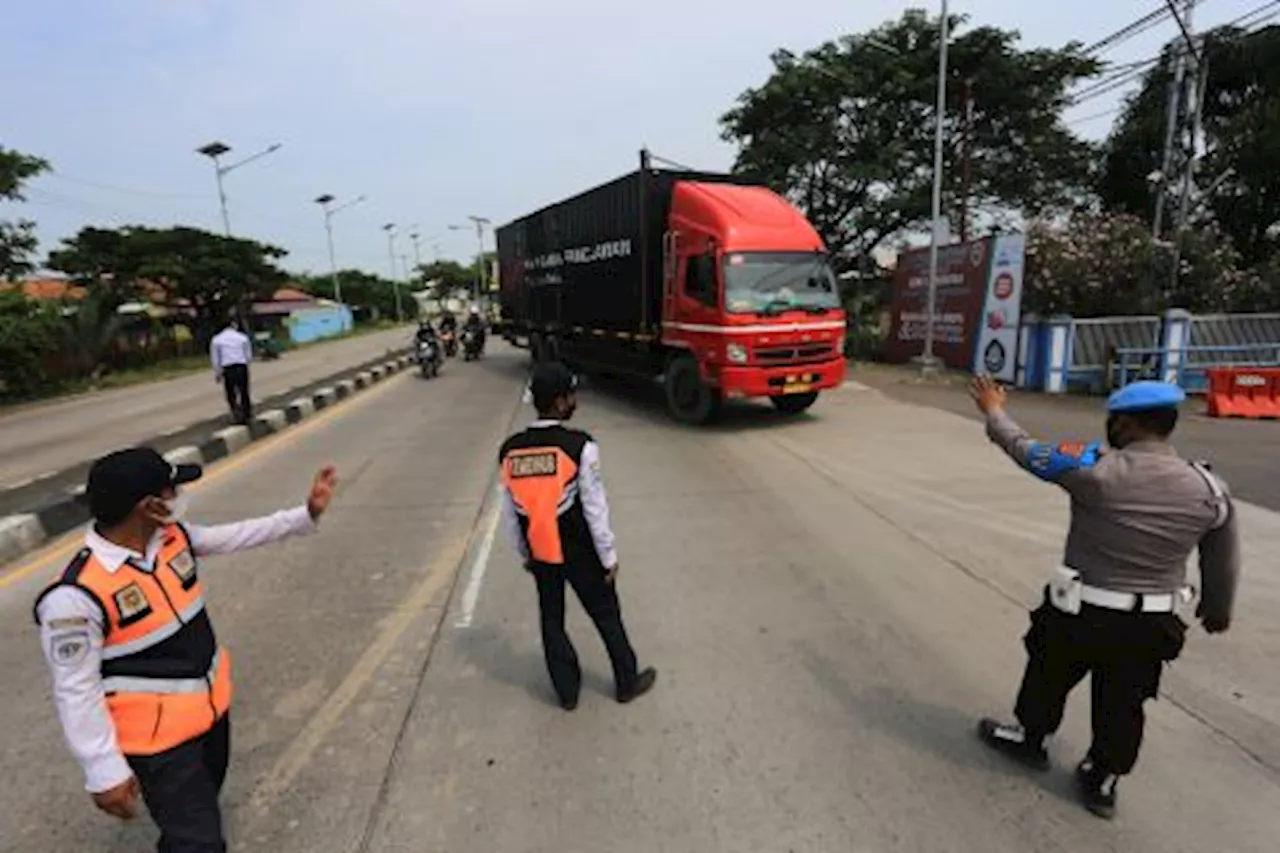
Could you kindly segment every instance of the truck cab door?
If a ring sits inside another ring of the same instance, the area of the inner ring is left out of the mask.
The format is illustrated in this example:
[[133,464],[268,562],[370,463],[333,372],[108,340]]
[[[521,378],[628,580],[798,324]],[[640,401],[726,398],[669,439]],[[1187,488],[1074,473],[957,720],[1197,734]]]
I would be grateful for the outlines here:
[[664,297],[663,310],[664,320],[671,322],[716,323],[720,313],[720,291],[714,241],[706,233],[686,227],[666,232],[664,240]]

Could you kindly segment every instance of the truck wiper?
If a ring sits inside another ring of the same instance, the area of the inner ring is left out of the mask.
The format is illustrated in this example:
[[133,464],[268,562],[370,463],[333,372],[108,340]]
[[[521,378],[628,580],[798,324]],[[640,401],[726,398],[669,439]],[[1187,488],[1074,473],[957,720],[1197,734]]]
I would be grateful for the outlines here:
[[757,313],[767,317],[777,316],[784,312],[795,308],[789,300],[773,299],[766,303]]

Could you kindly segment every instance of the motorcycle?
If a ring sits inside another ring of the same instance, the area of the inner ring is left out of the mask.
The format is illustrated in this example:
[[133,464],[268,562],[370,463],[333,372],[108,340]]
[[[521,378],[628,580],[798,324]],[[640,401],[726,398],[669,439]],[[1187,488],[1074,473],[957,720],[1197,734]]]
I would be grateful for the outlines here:
[[438,342],[432,340],[424,340],[417,343],[417,358],[422,378],[429,379],[438,376],[441,362]]
[[463,356],[465,361],[469,361],[479,359],[483,351],[484,343],[484,335],[482,331],[476,328],[464,327],[462,334],[462,342]]
[[457,340],[456,333],[450,329],[446,329],[440,332],[440,338],[443,345],[446,357],[452,358],[456,356],[457,348]]

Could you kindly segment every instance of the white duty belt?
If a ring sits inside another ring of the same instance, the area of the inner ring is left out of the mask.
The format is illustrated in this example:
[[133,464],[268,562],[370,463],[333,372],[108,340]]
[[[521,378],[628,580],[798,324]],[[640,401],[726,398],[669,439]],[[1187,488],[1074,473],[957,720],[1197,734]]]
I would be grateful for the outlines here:
[[1080,591],[1080,602],[1111,610],[1150,613],[1174,613],[1183,601],[1190,600],[1190,589],[1177,593],[1143,594],[1120,592],[1082,584]]

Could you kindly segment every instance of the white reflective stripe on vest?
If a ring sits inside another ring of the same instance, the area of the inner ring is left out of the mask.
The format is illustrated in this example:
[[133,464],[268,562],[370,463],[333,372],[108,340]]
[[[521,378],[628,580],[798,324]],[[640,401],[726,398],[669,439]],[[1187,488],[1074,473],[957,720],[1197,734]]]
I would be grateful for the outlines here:
[[147,634],[126,642],[104,646],[102,656],[103,660],[112,660],[131,655],[148,649],[172,637],[205,608],[204,598],[200,596],[182,611],[178,613],[178,618]]
[[216,677],[220,656],[220,649],[214,656],[206,676],[197,678],[152,678],[132,676],[116,676],[106,677],[102,681],[105,693],[128,693],[161,694],[167,695],[201,693],[208,692],[212,682]]

